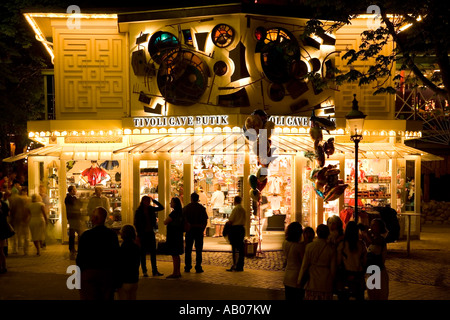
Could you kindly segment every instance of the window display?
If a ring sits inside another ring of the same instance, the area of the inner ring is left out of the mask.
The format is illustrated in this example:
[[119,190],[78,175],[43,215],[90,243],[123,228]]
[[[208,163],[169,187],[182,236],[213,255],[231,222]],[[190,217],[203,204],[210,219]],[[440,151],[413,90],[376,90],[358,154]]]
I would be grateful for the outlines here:
[[[358,188],[358,206],[384,206],[391,203],[391,161],[387,159],[365,159],[359,161]],[[347,205],[354,206],[354,183],[355,171],[354,160],[347,158],[345,171],[346,181],[349,185],[345,192],[345,204]]]
[[174,197],[178,197],[180,200],[183,206],[188,204],[184,202],[183,173],[183,161],[179,160],[175,161],[171,161],[170,164],[170,170],[171,192],[171,198]]
[[200,196],[200,202],[206,205],[207,211],[209,218],[208,226],[214,232],[213,236],[220,236],[224,225],[231,213],[233,201],[235,196],[243,196],[242,192],[243,174],[243,157],[239,155],[196,155],[193,157],[194,165],[194,189]]
[[101,195],[106,197],[109,203],[109,214],[106,220],[105,225],[116,230],[120,230],[122,223],[121,175],[121,167],[119,161],[101,160],[81,160],[73,161],[66,161],[66,177],[67,187],[74,185],[77,189],[77,197],[81,200],[83,205],[81,209],[82,219],[85,223],[87,228],[91,228],[92,226],[89,220],[88,209],[89,200],[94,194],[94,190],[96,186],[102,186],[102,191]]
[[[271,162],[268,168],[267,183],[261,193],[261,200],[260,211],[261,223],[263,226],[263,230],[272,231],[284,231],[286,225],[290,223],[290,219],[292,202],[291,186],[292,172],[292,156],[279,156]],[[250,158],[251,166],[251,172],[257,172],[258,170],[257,160],[255,156]],[[256,206],[252,205],[252,214],[254,215],[254,219],[257,220],[259,215],[256,211]]]
[[140,199],[145,195],[149,196],[154,199],[158,201],[158,160],[140,160]]
[[48,211],[49,217],[48,217],[50,222],[53,223],[60,219],[60,210],[59,201],[60,201],[58,185],[58,168],[56,162],[53,162],[48,165],[48,179],[47,185],[48,185],[47,189],[48,193],[49,205]]

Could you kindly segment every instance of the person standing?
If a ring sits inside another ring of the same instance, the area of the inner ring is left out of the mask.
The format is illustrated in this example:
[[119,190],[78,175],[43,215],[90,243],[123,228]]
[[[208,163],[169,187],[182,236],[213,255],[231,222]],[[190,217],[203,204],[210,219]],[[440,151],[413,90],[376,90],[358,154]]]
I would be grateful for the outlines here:
[[164,223],[167,227],[167,244],[169,253],[172,257],[173,263],[173,273],[166,278],[181,278],[180,255],[184,254],[184,241],[183,237],[184,231],[184,221],[182,213],[182,205],[180,199],[176,197],[172,197],[170,205],[173,210],[166,219]]
[[306,246],[304,257],[300,271],[298,280],[300,287],[305,289],[305,300],[332,300],[333,296],[333,283],[336,270],[336,260],[335,247],[327,241],[330,233],[328,226],[321,223],[317,228],[316,231],[318,238],[314,241]]
[[[222,193],[220,184],[215,184],[214,187],[215,190],[211,197],[211,206],[213,214],[213,217],[217,217],[219,215],[219,211],[224,205],[225,200],[225,196],[223,192]],[[212,237],[218,237],[222,236],[223,228],[224,227],[216,223],[215,229],[215,233]]]
[[[156,258],[156,240],[154,231],[157,225],[157,212],[165,209],[158,201],[148,196],[143,196],[139,206],[135,213],[134,223],[137,233],[138,240],[141,247],[141,267],[144,277],[148,277],[147,271],[146,260],[147,253],[150,253],[151,264],[153,276],[162,276],[162,273],[158,272]],[[157,206],[151,206],[152,203]]]
[[83,233],[84,229],[81,219],[81,212],[82,202],[76,197],[77,191],[76,186],[69,186],[67,195],[64,202],[66,207],[66,215],[69,226],[69,231],[68,229],[69,237],[69,243],[70,259],[74,261],[76,252],[75,247],[75,234],[77,234],[79,240],[82,233]]
[[243,271],[245,258],[244,246],[245,228],[247,219],[247,215],[245,210],[241,204],[243,199],[239,196],[234,197],[234,207],[231,213],[228,221],[231,225],[229,240],[232,247],[232,254],[233,264],[231,268],[226,271]]
[[105,222],[107,215],[107,210],[101,207],[97,207],[92,213],[91,220],[93,228],[86,231],[81,235],[76,259],[76,263],[81,272],[81,283],[80,298],[83,300],[113,300],[115,290],[118,285],[119,279],[117,274],[119,267],[119,256],[120,256],[118,236],[114,231],[105,226]]
[[368,296],[369,300],[388,300],[389,294],[389,279],[387,270],[385,264],[387,253],[387,247],[385,239],[383,235],[387,233],[387,229],[383,220],[376,218],[371,221],[370,229],[369,232],[363,232],[363,237],[366,241],[368,245],[367,250],[367,258],[366,262],[367,266],[378,266],[380,269],[380,288],[367,289]]
[[29,223],[31,234],[32,240],[35,246],[37,251],[37,255],[40,256],[40,251],[42,243],[45,239],[45,234],[46,226],[48,218],[45,211],[45,206],[39,194],[33,194],[31,197],[31,202],[28,207],[28,209],[30,212],[30,225]]
[[97,207],[101,207],[105,208],[108,214],[110,213],[110,205],[109,200],[106,196],[102,195],[103,190],[103,186],[95,186],[94,189],[94,193],[90,198],[87,207],[87,212],[89,216],[92,214],[93,210],[97,208]]
[[355,221],[349,221],[346,227],[343,241],[338,244],[337,251],[337,264],[336,287],[339,300],[348,300],[352,296],[356,298],[356,300],[364,300],[365,280],[365,270],[367,251],[365,244],[359,237],[359,228]]
[[184,271],[189,273],[192,268],[192,248],[195,243],[196,255],[196,263],[195,267],[196,273],[203,273],[202,264],[202,255],[204,235],[204,231],[206,227],[208,218],[205,207],[198,203],[199,199],[199,195],[196,193],[191,193],[191,202],[183,208],[183,215],[187,228],[185,238],[185,264]]
[[118,296],[119,300],[136,300],[139,278],[140,256],[140,247],[135,243],[136,237],[136,231],[133,225],[128,224],[123,226],[121,230],[122,244],[120,248],[120,265],[121,267],[119,272],[120,276],[120,286],[118,290]]
[[285,260],[285,274],[283,282],[285,287],[285,294],[286,300],[295,301],[303,300],[304,296],[304,290],[298,285],[297,281],[305,252],[306,242],[304,241],[300,241],[302,237],[303,231],[302,225],[298,222],[293,222],[288,225],[286,232],[286,238],[283,243],[282,247]]

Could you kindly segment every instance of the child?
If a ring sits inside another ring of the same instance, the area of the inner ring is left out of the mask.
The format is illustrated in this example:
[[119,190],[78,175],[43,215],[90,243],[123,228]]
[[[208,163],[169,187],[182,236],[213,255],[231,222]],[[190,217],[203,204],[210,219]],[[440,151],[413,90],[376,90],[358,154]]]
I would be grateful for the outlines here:
[[123,240],[120,250],[120,261],[121,265],[120,272],[120,280],[121,286],[118,290],[118,300],[136,300],[139,276],[140,258],[140,248],[135,242],[136,236],[136,232],[133,225],[127,224],[122,227],[121,232],[121,236]]

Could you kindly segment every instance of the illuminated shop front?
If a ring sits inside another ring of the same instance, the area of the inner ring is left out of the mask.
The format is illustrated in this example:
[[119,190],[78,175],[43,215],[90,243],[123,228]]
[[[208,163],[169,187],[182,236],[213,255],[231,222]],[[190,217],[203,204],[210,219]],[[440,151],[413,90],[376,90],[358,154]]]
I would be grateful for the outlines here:
[[[159,213],[159,231],[165,234],[164,219],[170,212],[170,199],[175,196],[188,203],[192,192],[199,191],[208,210],[212,237],[218,232],[230,213],[233,196],[242,195],[244,208],[254,216],[248,227],[249,235],[262,231],[283,231],[287,224],[294,221],[314,227],[352,205],[353,190],[351,178],[354,147],[345,128],[344,116],[352,106],[350,98],[356,92],[367,117],[367,131],[360,146],[361,167],[364,173],[359,189],[362,206],[390,204],[399,211],[420,211],[419,200],[405,194],[420,194],[420,163],[428,156],[404,146],[404,140],[419,135],[419,129],[410,130],[407,122],[392,120],[394,113],[392,98],[384,94],[364,100],[370,90],[349,85],[338,91],[316,87],[307,74],[325,78],[336,67],[342,67],[337,51],[354,45],[348,38],[359,39],[360,32],[355,23],[344,36],[323,34],[299,40],[308,19],[290,12],[277,16],[237,4],[213,6],[184,8],[182,17],[173,17],[173,10],[164,10],[114,14],[84,13],[74,17],[64,13],[24,13],[28,22],[53,59],[55,91],[55,117],[28,123],[29,137],[45,146],[7,160],[12,161],[28,158],[30,193],[38,189],[40,184],[47,187],[52,203],[53,237],[65,241],[67,233],[63,201],[69,185],[76,185],[85,206],[96,184],[101,184],[110,204],[110,227],[133,222],[133,215],[143,195],[150,195],[163,204],[165,210]],[[340,179],[349,186],[336,200],[325,202],[315,189],[310,173],[319,166],[313,157],[314,143],[310,135],[312,110],[316,117],[333,121],[337,127],[329,131],[323,130],[323,141],[334,137],[334,153],[325,159],[325,165],[335,165]],[[267,180],[261,189],[259,206],[255,208],[249,177],[259,173],[258,155],[244,129],[247,119],[256,110],[264,110],[274,126],[271,141],[274,153],[268,168]],[[220,204],[210,201],[216,191],[222,192],[225,200]],[[96,182],[88,172],[98,167],[104,171]],[[67,25],[68,18],[79,19],[79,29]]]

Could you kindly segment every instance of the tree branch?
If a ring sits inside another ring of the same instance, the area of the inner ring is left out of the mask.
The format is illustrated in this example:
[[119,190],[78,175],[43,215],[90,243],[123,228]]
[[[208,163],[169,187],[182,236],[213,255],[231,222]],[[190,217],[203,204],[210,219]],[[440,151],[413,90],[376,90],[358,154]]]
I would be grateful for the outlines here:
[[397,35],[397,33],[391,21],[387,18],[387,14],[384,8],[381,8],[381,16],[383,21],[386,25],[390,34],[397,45],[399,50],[402,54],[407,66],[412,70],[415,75],[422,83],[433,91],[438,94],[444,95],[448,96],[448,91],[439,87],[435,84],[422,73],[415,63],[413,59],[409,54],[404,48],[404,45],[401,40]]

